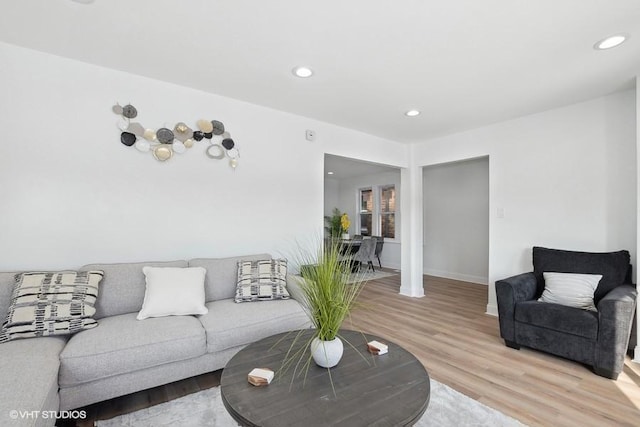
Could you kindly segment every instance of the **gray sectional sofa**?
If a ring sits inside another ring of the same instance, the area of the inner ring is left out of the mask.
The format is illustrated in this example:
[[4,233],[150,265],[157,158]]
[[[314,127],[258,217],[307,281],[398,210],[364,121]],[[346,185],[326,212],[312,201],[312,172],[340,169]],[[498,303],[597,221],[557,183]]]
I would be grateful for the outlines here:
[[[249,343],[277,333],[311,327],[310,319],[296,299],[299,295],[295,281],[288,277],[287,287],[292,299],[239,303],[234,302],[238,260],[271,259],[269,254],[254,255],[220,259],[204,258],[185,261],[86,265],[78,270],[103,270],[104,277],[99,287],[95,318],[99,327],[82,331],[70,337],[45,337],[14,340],[0,345],[0,426],[29,426],[52,425],[57,421],[51,416],[24,416],[25,411],[65,411],[223,368],[233,355]],[[199,316],[172,316],[135,320],[141,308],[145,293],[145,277],[142,271],[143,266],[170,267],[202,267],[206,268],[205,291],[208,314]],[[0,273],[0,319],[5,319],[16,273]],[[23,411],[17,418],[11,411]]]

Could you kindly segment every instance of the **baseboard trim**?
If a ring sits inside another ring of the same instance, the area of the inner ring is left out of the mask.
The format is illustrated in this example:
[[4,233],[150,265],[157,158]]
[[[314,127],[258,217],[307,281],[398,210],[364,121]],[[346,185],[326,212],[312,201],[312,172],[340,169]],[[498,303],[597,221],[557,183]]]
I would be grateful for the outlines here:
[[456,280],[468,282],[485,285],[488,285],[488,278],[484,277],[452,272],[430,269],[424,269],[424,274],[439,277]]
[[422,292],[415,294],[410,291],[408,292],[404,289],[401,288],[399,294],[405,296],[411,297],[414,298],[421,298],[425,296],[424,293],[425,292]]
[[[382,268],[386,268],[390,269],[399,270],[401,269],[401,265],[399,264],[385,263],[383,259],[382,261]],[[374,262],[374,266],[377,270],[379,267],[377,260],[375,260]]]
[[634,357],[632,360],[633,362],[638,363],[640,364],[640,345],[637,345],[634,350]]
[[497,305],[493,304],[487,304],[486,311],[486,313],[485,314],[493,316],[498,317],[498,314]]

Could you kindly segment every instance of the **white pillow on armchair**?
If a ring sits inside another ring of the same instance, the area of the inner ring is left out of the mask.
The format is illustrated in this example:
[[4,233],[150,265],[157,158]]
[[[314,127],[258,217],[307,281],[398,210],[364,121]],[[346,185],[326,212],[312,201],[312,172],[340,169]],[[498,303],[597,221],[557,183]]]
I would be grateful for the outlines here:
[[543,272],[545,283],[544,291],[538,301],[557,304],[589,310],[596,311],[594,300],[594,293],[603,275],[569,273]]

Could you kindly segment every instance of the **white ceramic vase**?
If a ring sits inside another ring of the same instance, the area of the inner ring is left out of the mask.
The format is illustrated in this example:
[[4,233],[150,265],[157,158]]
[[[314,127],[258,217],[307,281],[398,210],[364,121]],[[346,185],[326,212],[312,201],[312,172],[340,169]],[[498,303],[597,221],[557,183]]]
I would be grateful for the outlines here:
[[341,238],[345,240],[348,240],[349,238],[349,233],[342,233]]
[[325,368],[330,368],[336,366],[340,360],[343,354],[343,350],[344,350],[342,341],[337,337],[329,341],[323,341],[316,337],[312,341],[310,346],[313,359],[318,366]]

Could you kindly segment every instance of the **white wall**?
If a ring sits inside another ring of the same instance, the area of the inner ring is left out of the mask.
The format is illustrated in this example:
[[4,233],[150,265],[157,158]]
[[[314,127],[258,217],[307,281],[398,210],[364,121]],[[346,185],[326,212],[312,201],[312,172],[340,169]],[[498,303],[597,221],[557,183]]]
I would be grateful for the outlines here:
[[[640,163],[640,90],[637,89],[640,87],[640,76],[636,76],[636,168]],[[630,341],[636,343],[634,354],[634,361],[640,364],[640,303],[636,305],[636,313],[635,336],[635,342],[633,336]],[[637,168],[636,183],[636,224],[640,223],[640,195],[640,185],[637,184],[640,182],[640,168]],[[640,267],[636,264],[634,267],[634,271],[637,289],[640,291],[640,285],[637,279],[637,272]],[[636,230],[636,242],[637,246],[640,246],[640,226]]]
[[338,207],[339,203],[339,186],[340,184],[338,179],[331,178],[325,177],[324,186],[324,216],[332,216],[334,208]]
[[[382,266],[386,268],[390,268],[399,269],[401,265],[401,242],[400,238],[402,226],[402,213],[400,209],[401,188],[400,169],[394,170],[390,169],[389,172],[339,179],[326,179],[337,183],[334,189],[338,191],[336,203],[332,206],[326,206],[332,210],[336,207],[348,214],[351,221],[351,226],[349,232],[352,235],[357,234],[358,199],[360,189],[391,184],[395,185],[396,191],[396,206],[398,207],[396,215],[396,239],[385,239],[382,253],[380,257]],[[329,196],[330,199],[336,196]]]
[[[489,156],[490,165],[489,274],[489,299],[487,312],[497,314],[494,281],[531,269],[531,247],[535,245],[567,249],[592,251],[629,250],[636,268],[636,132],[635,91],[625,91],[589,101],[429,141],[415,146],[412,158],[414,166],[424,166],[485,156]],[[504,208],[504,218],[496,218],[497,208]]]
[[423,172],[424,214],[424,272],[431,275],[484,284],[488,284],[489,228],[489,165],[488,158],[483,158],[426,167]]
[[[325,152],[403,167],[407,165],[407,153],[403,145],[344,128],[167,83],[0,43],[0,114],[3,119],[3,140],[0,144],[0,234],[0,270],[36,268],[77,268],[84,263],[181,259],[205,256],[226,256],[263,252],[287,255],[297,239],[306,239],[323,232],[323,165]],[[223,162],[209,159],[204,154],[205,142],[163,164],[148,154],[121,145],[112,106],[115,102],[135,104],[139,112],[138,120],[147,127],[172,126],[180,120],[193,127],[199,118],[223,120],[241,150],[240,164],[235,172]],[[305,129],[315,129],[318,139],[312,143],[304,139]]]

